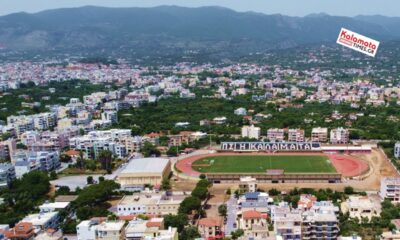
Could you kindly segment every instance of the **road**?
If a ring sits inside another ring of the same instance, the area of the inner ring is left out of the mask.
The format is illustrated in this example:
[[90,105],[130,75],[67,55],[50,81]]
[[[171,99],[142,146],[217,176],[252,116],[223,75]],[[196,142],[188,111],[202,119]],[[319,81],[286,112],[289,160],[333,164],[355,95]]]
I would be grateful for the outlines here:
[[225,234],[226,236],[230,236],[231,234],[231,232],[235,231],[234,224],[235,223],[236,223],[237,204],[237,200],[235,199],[233,195],[232,195],[230,199],[226,202],[227,206],[227,221],[225,227]]

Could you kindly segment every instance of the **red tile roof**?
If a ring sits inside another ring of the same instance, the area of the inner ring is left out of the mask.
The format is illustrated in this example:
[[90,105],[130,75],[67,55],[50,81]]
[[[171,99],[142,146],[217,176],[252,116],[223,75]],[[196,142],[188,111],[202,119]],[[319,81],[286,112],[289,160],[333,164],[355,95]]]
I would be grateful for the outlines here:
[[244,219],[259,218],[263,217],[261,216],[261,212],[259,212],[254,210],[250,210],[248,211],[243,212],[242,216],[243,216]]
[[200,219],[198,224],[201,225],[209,227],[221,226],[220,225],[216,219],[210,218],[202,218],[204,219]]

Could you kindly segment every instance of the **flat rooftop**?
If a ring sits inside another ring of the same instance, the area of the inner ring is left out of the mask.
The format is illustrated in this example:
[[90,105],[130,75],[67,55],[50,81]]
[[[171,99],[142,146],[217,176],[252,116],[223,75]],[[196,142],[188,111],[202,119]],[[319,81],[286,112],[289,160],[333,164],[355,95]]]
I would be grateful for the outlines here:
[[163,158],[138,158],[134,159],[131,159],[130,161],[125,168],[121,172],[121,174],[142,173],[161,173],[165,169],[169,162],[169,159]]

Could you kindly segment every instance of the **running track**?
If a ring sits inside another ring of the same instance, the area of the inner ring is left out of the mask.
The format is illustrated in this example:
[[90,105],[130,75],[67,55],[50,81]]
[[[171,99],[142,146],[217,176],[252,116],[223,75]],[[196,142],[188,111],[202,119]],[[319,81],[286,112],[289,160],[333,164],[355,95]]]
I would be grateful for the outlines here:
[[369,167],[367,163],[354,157],[348,155],[334,154],[308,153],[273,153],[275,154],[267,153],[214,153],[212,154],[204,154],[192,156],[185,158],[181,160],[176,163],[176,168],[180,171],[188,176],[197,177],[202,173],[195,171],[192,167],[192,163],[197,160],[206,157],[219,156],[244,155],[248,156],[255,155],[253,156],[260,155],[323,155],[328,157],[331,161],[337,172],[342,174],[345,177],[352,177],[357,176],[364,173],[368,171]]

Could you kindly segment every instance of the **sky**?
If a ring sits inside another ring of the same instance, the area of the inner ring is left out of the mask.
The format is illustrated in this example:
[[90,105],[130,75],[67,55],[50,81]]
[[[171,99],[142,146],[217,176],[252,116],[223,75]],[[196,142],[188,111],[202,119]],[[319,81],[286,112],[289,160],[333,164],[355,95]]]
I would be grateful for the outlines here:
[[86,6],[87,5],[113,7],[150,7],[162,5],[174,5],[190,7],[211,6],[220,6],[230,8],[237,11],[253,11],[268,14],[280,14],[292,16],[303,16],[313,13],[319,13],[323,12],[331,15],[344,16],[369,15],[374,15],[378,14],[388,16],[400,16],[400,0],[0,0],[0,15],[4,15],[23,11],[31,13],[49,9]]

